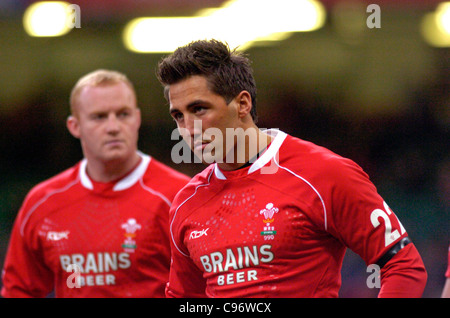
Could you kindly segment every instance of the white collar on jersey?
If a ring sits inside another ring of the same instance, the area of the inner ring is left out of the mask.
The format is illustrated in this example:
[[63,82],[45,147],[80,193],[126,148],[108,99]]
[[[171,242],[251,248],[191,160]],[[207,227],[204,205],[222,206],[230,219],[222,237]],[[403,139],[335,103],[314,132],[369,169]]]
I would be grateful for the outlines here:
[[[275,138],[274,139],[267,150],[251,165],[248,171],[248,174],[252,173],[260,169],[266,165],[277,153],[283,142],[287,136],[286,132],[276,129],[269,129],[267,130],[260,130],[265,133]],[[219,179],[223,180],[227,179],[220,169],[216,163],[214,167],[215,176]]]
[[[117,182],[113,188],[114,191],[119,191],[124,190],[129,188],[137,182],[144,174],[146,170],[151,159],[150,156],[138,151],[139,155],[142,159],[139,165],[129,174],[124,178]],[[93,190],[93,185],[90,179],[87,174],[86,168],[87,166],[87,160],[85,157],[80,164],[79,175],[81,183],[84,187],[88,189]]]

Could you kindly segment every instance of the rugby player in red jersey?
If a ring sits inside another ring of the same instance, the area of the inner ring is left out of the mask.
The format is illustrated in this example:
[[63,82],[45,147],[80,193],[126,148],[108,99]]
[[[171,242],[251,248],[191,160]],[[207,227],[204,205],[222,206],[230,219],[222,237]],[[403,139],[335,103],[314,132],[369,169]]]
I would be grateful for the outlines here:
[[176,50],[159,63],[157,74],[170,105],[170,112],[181,134],[194,153],[200,156],[204,163],[211,163],[205,170],[197,175],[177,195],[171,208],[170,229],[172,248],[172,261],[169,281],[166,291],[167,297],[338,297],[341,281],[340,273],[346,248],[353,250],[369,265],[379,266],[381,278],[379,297],[421,297],[425,286],[426,272],[421,257],[399,220],[380,195],[365,173],[357,164],[322,147],[289,135],[279,130],[261,130],[256,125],[256,87],[249,60],[218,40],[193,42]]
[[35,186],[27,196],[15,221],[2,274],[3,280],[2,297],[44,297],[53,291],[56,297],[165,297],[164,291],[168,278],[170,259],[170,248],[168,228],[168,214],[171,203],[178,190],[188,182],[188,177],[172,169],[137,149],[138,135],[141,119],[133,86],[126,76],[116,71],[97,70],[81,78],[74,87],[71,96],[71,115],[67,121],[67,128],[73,136],[80,139],[85,158],[71,168]]

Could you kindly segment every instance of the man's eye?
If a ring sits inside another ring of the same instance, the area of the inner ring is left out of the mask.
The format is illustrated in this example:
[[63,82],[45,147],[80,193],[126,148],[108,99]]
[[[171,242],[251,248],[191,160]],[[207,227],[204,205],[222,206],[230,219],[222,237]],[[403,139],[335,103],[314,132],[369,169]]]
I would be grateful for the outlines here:
[[181,113],[175,113],[171,116],[173,117],[175,121],[180,121],[183,117]]
[[102,114],[94,114],[90,117],[94,120],[100,120],[106,118],[106,115]]
[[202,106],[197,106],[193,108],[193,112],[196,113],[200,112],[206,109]]

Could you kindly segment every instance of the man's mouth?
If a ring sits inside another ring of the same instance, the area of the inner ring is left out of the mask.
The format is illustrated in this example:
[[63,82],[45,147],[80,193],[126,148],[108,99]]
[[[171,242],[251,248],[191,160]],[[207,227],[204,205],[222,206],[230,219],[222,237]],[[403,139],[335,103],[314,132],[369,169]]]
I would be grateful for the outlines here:
[[115,147],[120,146],[124,143],[123,142],[122,140],[113,139],[115,140],[110,140],[105,142],[105,145],[109,147]]
[[203,151],[206,146],[211,142],[209,141],[195,141],[194,144],[194,148],[193,146],[194,151]]

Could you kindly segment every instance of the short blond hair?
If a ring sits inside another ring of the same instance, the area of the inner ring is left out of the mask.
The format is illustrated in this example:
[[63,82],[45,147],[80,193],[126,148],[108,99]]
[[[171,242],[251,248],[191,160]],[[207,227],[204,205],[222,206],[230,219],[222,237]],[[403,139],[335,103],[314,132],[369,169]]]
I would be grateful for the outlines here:
[[136,101],[136,93],[133,85],[126,75],[120,72],[112,70],[103,69],[99,69],[85,75],[79,79],[73,88],[70,95],[70,109],[72,114],[74,114],[75,106],[78,102],[77,99],[82,89],[87,86],[94,86],[113,85],[119,83],[124,83],[129,86]]

